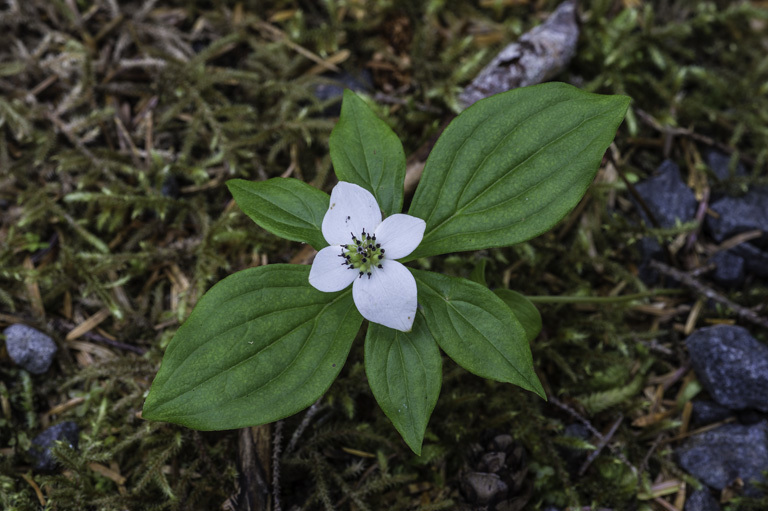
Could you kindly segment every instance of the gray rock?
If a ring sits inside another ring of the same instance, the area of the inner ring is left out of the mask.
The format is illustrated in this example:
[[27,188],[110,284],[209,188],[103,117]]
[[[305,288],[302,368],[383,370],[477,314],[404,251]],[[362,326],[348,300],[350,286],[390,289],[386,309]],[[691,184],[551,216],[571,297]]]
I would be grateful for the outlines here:
[[174,174],[168,174],[164,180],[161,187],[161,193],[164,197],[168,197],[172,198],[177,199],[181,196],[180,188],[178,180]]
[[[727,181],[731,176],[730,164],[731,156],[715,151],[710,151],[704,156],[707,164],[715,175],[720,181]],[[737,163],[733,175],[736,176],[746,176],[746,170],[741,163]]]
[[711,488],[720,490],[740,479],[744,482],[745,495],[756,497],[759,493],[752,481],[764,482],[762,471],[768,470],[768,424],[764,421],[753,425],[728,424],[692,437],[675,452],[678,462],[683,469]]
[[[694,193],[682,180],[679,168],[675,163],[669,160],[665,160],[653,176],[636,185],[635,188],[661,227],[673,227],[677,220],[684,222],[694,219],[697,207],[697,203]],[[638,208],[642,217],[651,225],[643,208]]]
[[[590,451],[558,445],[557,450],[565,462],[569,472],[575,476],[588,455]],[[589,441],[592,435],[586,426],[581,423],[574,423],[565,427],[562,436],[579,439],[585,441]]]
[[33,328],[23,324],[15,324],[6,328],[3,332],[6,338],[6,347],[9,355],[16,364],[33,374],[43,374],[48,370],[57,351],[57,347],[54,341],[47,335]]
[[507,497],[508,488],[507,484],[496,474],[485,473],[481,472],[471,472],[462,477],[462,488],[466,496],[471,503],[475,503],[483,505],[495,503]]
[[497,473],[505,466],[506,458],[506,453],[502,452],[490,452],[483,455],[478,466],[485,472],[492,473]]
[[693,367],[699,381],[716,402],[732,410],[752,408],[768,413],[768,347],[758,341],[744,328],[727,325],[719,325],[698,330],[688,337],[686,341]]
[[513,437],[507,434],[502,434],[495,436],[489,446],[489,449],[500,451],[505,451],[511,448],[514,442]]
[[693,491],[686,499],[684,511],[721,511],[721,508],[718,502],[706,488]]
[[719,404],[712,401],[701,400],[693,401],[693,407],[691,415],[691,423],[696,427],[697,427],[721,421],[726,419],[732,415],[731,410]]
[[329,73],[322,76],[328,81],[315,85],[314,94],[317,99],[321,101],[339,100],[326,108],[323,113],[325,115],[335,117],[339,116],[341,109],[341,101],[344,89],[349,89],[355,92],[361,92],[368,93],[372,88],[372,76],[368,70],[364,70],[354,75],[345,71]]
[[739,233],[755,230],[761,230],[765,233],[760,238],[754,239],[748,242],[762,249],[768,247],[768,207],[768,188],[754,188],[743,196],[735,197],[726,196],[712,203],[710,208],[718,214],[717,218],[708,215],[706,221],[713,239],[719,243]]
[[761,412],[751,409],[744,410],[736,411],[736,416],[739,423],[743,425],[752,425],[766,420],[768,417],[766,413]]
[[71,421],[67,421],[55,425],[48,428],[32,440],[32,447],[28,450],[28,454],[34,459],[34,469],[42,471],[53,471],[56,467],[57,461],[52,454],[51,449],[58,440],[67,443],[72,447],[76,449],[78,447],[79,433],[79,429],[76,423]]
[[717,266],[711,276],[713,281],[725,287],[737,287],[744,283],[745,275],[745,260],[730,250],[718,252],[709,260]]
[[728,251],[744,260],[746,271],[762,277],[768,277],[768,250],[762,250],[750,243],[741,243]]
[[651,260],[656,260],[663,261],[665,253],[664,250],[654,237],[643,237],[638,243],[641,260],[638,269],[638,275],[642,281],[649,285],[653,285],[657,283],[659,279],[658,271],[650,266]]

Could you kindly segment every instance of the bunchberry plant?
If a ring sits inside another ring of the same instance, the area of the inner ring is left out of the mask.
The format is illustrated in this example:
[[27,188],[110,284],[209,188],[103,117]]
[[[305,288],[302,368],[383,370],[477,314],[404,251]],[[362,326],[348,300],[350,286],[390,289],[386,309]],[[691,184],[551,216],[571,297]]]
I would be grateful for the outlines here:
[[529,342],[537,336],[542,322],[533,304],[511,290],[490,291],[480,277],[473,281],[404,266],[410,260],[453,252],[505,246],[524,241],[547,231],[576,205],[586,191],[628,107],[629,97],[591,94],[558,82],[509,91],[475,103],[448,126],[431,151],[407,215],[402,213],[405,158],[399,138],[353,92],[345,91],[340,118],[330,137],[331,158],[338,181],[330,196],[299,180],[278,178],[255,182],[234,179],[226,183],[241,209],[263,228],[286,239],[307,243],[318,250],[312,266],[276,264],[242,270],[220,281],[203,296],[170,343],[144,405],[143,418],[177,423],[201,430],[232,429],[271,422],[292,415],[316,401],[338,376],[364,319],[368,321],[364,347],[366,373],[374,397],[411,449],[419,455],[427,424],[441,389],[442,351],[467,370],[484,378],[511,383],[546,397],[534,370]]
[[421,242],[426,225],[423,219],[404,214],[394,214],[382,221],[381,212],[374,196],[361,186],[343,181],[338,183],[332,191],[329,208],[323,219],[322,226],[323,235],[329,246],[320,250],[314,259],[309,276],[309,283],[318,290],[325,292],[339,291],[352,284],[354,303],[361,315],[368,321],[404,332],[410,331],[415,318],[417,306],[417,286],[414,278],[407,268],[395,260],[410,254]]

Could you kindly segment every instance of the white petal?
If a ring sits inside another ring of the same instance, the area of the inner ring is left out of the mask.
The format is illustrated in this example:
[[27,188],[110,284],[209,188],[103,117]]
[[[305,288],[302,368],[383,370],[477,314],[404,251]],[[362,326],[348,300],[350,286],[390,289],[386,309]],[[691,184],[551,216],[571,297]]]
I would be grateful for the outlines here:
[[334,292],[339,291],[347,287],[355,278],[358,274],[358,272],[341,263],[345,262],[342,257],[338,257],[342,252],[342,248],[337,245],[331,245],[320,250],[316,256],[310,270],[309,279],[310,284],[317,289],[324,292]]
[[381,324],[390,328],[406,332],[411,330],[417,309],[417,286],[413,276],[408,269],[399,262],[385,259],[381,261],[382,268],[373,268],[371,277],[363,276],[355,280],[353,284],[353,298],[356,306],[363,317],[372,322]]
[[398,259],[407,256],[417,248],[423,237],[426,225],[425,221],[419,218],[405,214],[394,214],[385,219],[375,230],[376,241],[385,249],[385,256],[390,259]]
[[367,190],[357,185],[341,181],[332,190],[329,208],[323,219],[322,228],[323,236],[330,245],[343,245],[351,243],[351,232],[359,238],[363,230],[370,234],[381,222],[381,212],[374,196]]

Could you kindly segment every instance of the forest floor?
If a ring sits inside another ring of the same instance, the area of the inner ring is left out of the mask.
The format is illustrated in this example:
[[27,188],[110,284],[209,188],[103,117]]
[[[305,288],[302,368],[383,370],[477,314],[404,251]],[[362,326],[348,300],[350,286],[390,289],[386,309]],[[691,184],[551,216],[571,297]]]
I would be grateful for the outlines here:
[[[249,482],[242,474],[242,431],[201,432],[141,419],[140,411],[167,344],[204,292],[223,277],[247,267],[284,262],[308,264],[312,252],[258,228],[237,208],[225,186],[226,180],[292,176],[329,192],[335,183],[328,152],[328,138],[338,116],[340,96],[317,93],[341,77],[372,97],[369,103],[402,139],[407,156],[416,154],[459,109],[458,95],[502,47],[548,18],[558,0],[395,1],[215,0],[7,0],[0,8],[0,329],[21,322],[52,336],[59,350],[45,374],[29,374],[0,351],[0,508],[8,510],[184,510],[245,509]],[[768,183],[768,7],[767,2],[610,0],[583,0],[578,7],[581,33],[574,58],[557,79],[593,92],[630,95],[631,107],[584,201],[551,232],[513,247],[417,260],[414,265],[464,277],[484,263],[488,285],[534,296],[545,326],[531,347],[536,370],[550,397],[548,402],[516,387],[475,377],[445,358],[443,387],[419,458],[412,453],[377,406],[365,379],[362,338],[354,345],[339,379],[310,411],[250,431],[270,488],[269,507],[285,509],[616,509],[679,510],[698,482],[678,467],[673,452],[690,430],[691,400],[703,392],[691,369],[683,339],[698,328],[723,323],[745,326],[763,343],[768,334],[727,307],[706,302],[697,287],[677,282],[649,285],[640,278],[640,240],[651,235],[667,248],[670,265],[687,272],[704,266],[712,243],[696,221],[661,229],[643,224],[632,200],[632,185],[652,175],[665,158],[677,162],[688,186],[702,202],[714,180],[705,155],[715,150],[748,170],[726,184],[736,194]],[[515,486],[486,508],[462,483],[500,434],[512,436],[503,466]],[[27,453],[38,433],[68,420],[77,424],[78,446],[56,446],[57,467],[38,471]],[[694,271],[692,276],[721,296],[766,318],[768,284],[755,276],[737,288],[719,288]],[[768,502],[734,492],[719,494],[725,509],[768,509]],[[581,437],[572,435],[574,423],[588,431]]]

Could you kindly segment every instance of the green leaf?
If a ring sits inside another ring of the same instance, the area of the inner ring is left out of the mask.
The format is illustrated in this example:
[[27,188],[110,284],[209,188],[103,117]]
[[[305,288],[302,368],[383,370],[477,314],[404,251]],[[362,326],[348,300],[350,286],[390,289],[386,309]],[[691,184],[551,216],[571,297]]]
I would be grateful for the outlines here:
[[445,253],[511,245],[534,237],[548,230],[567,214],[580,200],[594,177],[600,162],[627,110],[629,98],[622,96],[604,96],[585,92],[566,84],[549,83],[505,92],[477,102],[453,120],[438,140],[427,161],[408,214],[425,219],[427,225],[422,243],[406,260]]
[[442,371],[442,363],[439,348],[429,330],[422,314],[417,314],[412,331],[402,332],[374,323],[369,324],[365,345],[365,369],[371,389],[379,405],[392,422],[407,444],[416,454],[420,456],[423,439],[429,419],[437,401],[441,387]]
[[229,180],[226,184],[240,208],[256,223],[266,230],[285,239],[308,243],[318,250],[328,245],[321,232],[323,218],[329,207],[330,197],[325,193],[299,180],[290,178],[273,178],[268,180],[255,182],[238,179]]
[[483,286],[468,280],[425,271],[411,269],[417,282],[419,301],[423,308],[429,329],[444,352],[465,369],[479,376],[503,382],[509,382],[531,391],[546,399],[545,393],[534,371],[529,343],[525,331],[508,306],[492,292]]
[[142,417],[147,419],[167,421],[202,430],[232,429],[267,423],[289,416],[312,404],[328,389],[341,370],[362,320],[353,303],[350,290],[334,293],[322,293],[308,284],[309,267],[296,265],[268,265],[238,272],[219,282],[205,294],[171,341],[145,403]]
[[331,134],[329,142],[331,158],[338,180],[354,183],[367,189],[375,196],[380,207],[386,216],[402,212],[403,191],[406,162],[403,148],[399,139],[386,123],[377,117],[361,98],[349,90],[345,90],[340,117]]
[[542,329],[542,321],[540,313],[533,303],[523,295],[512,290],[506,289],[498,289],[493,292],[509,307],[524,329],[529,342],[536,338]]
[[485,276],[485,272],[487,263],[487,259],[483,258],[476,265],[473,269],[468,279],[479,284],[485,287],[488,287],[487,281]]

